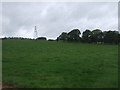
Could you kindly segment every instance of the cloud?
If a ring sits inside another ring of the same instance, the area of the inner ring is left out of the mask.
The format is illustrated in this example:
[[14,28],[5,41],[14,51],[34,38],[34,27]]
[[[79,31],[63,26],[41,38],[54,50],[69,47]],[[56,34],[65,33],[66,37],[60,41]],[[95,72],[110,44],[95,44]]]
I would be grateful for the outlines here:
[[59,3],[51,2],[38,2],[40,3],[32,2],[21,2],[23,3],[17,2],[18,3],[12,2],[5,2],[7,3],[2,3],[2,14],[3,18],[2,22],[3,26],[3,36],[17,36],[28,37],[33,38],[34,34],[34,27],[36,24],[37,28],[39,37],[40,36],[45,36],[48,38],[55,38],[61,34],[63,32],[68,32],[75,28],[78,28],[82,33],[85,29],[89,29],[92,30],[98,28],[99,28],[102,30],[117,30],[118,24],[117,19],[118,21],[118,4],[114,2],[102,2],[104,3],[96,2],[97,3],[93,2],[65,2]]

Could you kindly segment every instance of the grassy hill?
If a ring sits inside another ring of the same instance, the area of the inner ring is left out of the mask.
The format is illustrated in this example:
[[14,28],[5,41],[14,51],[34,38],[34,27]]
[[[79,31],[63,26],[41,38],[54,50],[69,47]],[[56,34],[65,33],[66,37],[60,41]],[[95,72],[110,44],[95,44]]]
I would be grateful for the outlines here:
[[2,60],[3,76],[3,82],[11,84],[19,88],[114,88],[118,87],[118,46],[116,45],[106,45],[86,44],[78,43],[58,42],[43,41],[27,40],[3,40],[3,47],[2,56],[3,62]]

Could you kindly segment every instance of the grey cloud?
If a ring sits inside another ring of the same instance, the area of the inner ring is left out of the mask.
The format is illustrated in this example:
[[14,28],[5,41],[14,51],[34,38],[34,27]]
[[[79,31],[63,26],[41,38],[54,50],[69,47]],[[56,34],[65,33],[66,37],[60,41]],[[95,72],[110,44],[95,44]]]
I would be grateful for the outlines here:
[[3,10],[2,14],[3,18],[3,36],[14,36],[33,37],[34,35],[34,26],[37,25],[38,31],[38,35],[41,36],[45,36],[49,38],[55,38],[61,34],[64,30],[64,32],[68,32],[73,29],[76,28],[80,29],[82,33],[85,29],[90,29],[92,30],[96,28],[99,28],[103,30],[117,30],[118,25],[117,24],[118,14],[117,10],[118,8],[117,3],[94,3],[96,2],[90,3],[79,3],[77,2],[73,3],[67,2],[69,3],[63,2],[65,3],[32,3],[34,2],[28,3],[10,3],[6,2],[5,4],[4,2],[2,6]]

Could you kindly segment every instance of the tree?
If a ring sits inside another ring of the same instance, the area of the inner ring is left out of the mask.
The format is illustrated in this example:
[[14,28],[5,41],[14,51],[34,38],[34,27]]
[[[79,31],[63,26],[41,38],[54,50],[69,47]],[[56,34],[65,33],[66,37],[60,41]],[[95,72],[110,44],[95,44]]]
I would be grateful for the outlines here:
[[91,40],[93,42],[101,42],[101,41],[103,37],[102,35],[103,35],[101,30],[100,29],[96,29],[92,31]]
[[120,45],[120,33],[118,33],[118,42]]
[[45,37],[38,37],[37,40],[47,40],[47,38]]
[[104,42],[107,43],[113,43],[111,44],[116,43],[117,44],[118,43],[118,39],[119,35],[118,37],[119,33],[118,31],[106,31],[108,32],[104,32]]
[[118,43],[120,43],[120,32],[118,35]]
[[56,39],[59,40],[67,41],[68,35],[66,32],[64,32]]
[[82,33],[78,30],[80,29],[74,29],[68,33],[68,41],[80,41],[80,36],[78,36]]
[[89,30],[87,30],[83,32],[82,37],[82,41],[85,42],[90,43],[91,42],[91,38],[92,32]]

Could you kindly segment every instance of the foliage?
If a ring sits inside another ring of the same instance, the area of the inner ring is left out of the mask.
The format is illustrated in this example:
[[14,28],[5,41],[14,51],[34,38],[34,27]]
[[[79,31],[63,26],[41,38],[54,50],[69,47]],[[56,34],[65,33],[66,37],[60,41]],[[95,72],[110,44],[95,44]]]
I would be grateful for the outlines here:
[[57,38],[60,40],[66,41],[68,37],[67,33],[65,32],[64,32]]
[[62,32],[62,34],[57,38],[57,42],[58,40],[69,41],[80,41],[80,36],[79,35],[81,34],[79,30],[80,29],[74,29],[68,33],[64,32]]
[[87,30],[83,32],[82,37],[82,41],[85,42],[90,43],[91,42],[91,38],[92,32],[89,30]]
[[118,33],[119,35],[118,31],[109,31],[105,33],[104,40],[105,43],[113,43],[111,44],[116,43],[117,45],[118,41]]
[[47,38],[45,37],[38,37],[37,40],[47,40]]
[[69,33],[63,32],[57,39],[57,41],[61,40],[66,41],[73,41],[77,42],[80,41],[78,42],[91,43],[103,43],[116,44],[120,43],[120,35],[118,31],[106,31],[102,32],[102,30],[98,29],[96,29],[92,31],[87,29],[88,30],[86,30],[82,33],[82,37],[80,37],[81,31],[80,33],[79,29],[73,29],[72,31],[68,32]]
[[91,38],[92,42],[99,42],[102,38],[102,31],[98,29],[94,30],[92,32]]
[[68,41],[79,41],[80,40],[80,36],[78,36],[82,33],[78,30],[80,29],[74,29],[68,33]]

